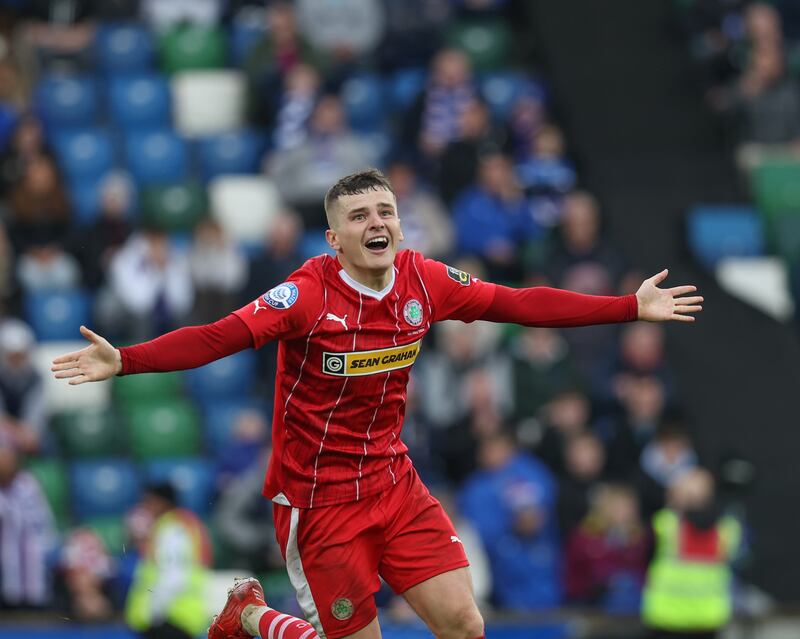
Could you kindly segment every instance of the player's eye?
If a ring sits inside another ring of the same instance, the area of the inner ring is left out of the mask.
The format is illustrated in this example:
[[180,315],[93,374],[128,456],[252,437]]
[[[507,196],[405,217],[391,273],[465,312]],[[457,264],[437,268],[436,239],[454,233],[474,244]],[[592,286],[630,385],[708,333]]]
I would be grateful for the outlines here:
[[381,212],[381,214],[385,217],[391,217],[394,215],[394,211],[390,209],[386,209]]
[[365,219],[365,215],[363,214],[355,214],[357,215],[353,216],[353,220],[357,221],[361,221]]

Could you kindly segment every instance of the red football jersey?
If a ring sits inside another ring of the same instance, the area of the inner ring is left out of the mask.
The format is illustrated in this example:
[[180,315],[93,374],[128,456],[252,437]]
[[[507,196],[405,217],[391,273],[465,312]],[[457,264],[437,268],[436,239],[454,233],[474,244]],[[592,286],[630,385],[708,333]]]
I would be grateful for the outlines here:
[[276,502],[302,508],[317,507],[357,500],[375,494],[396,483],[412,466],[400,437],[410,368],[418,356],[423,339],[434,321],[449,319],[472,321],[481,316],[493,299],[495,286],[475,279],[461,271],[408,250],[397,253],[391,283],[380,293],[352,280],[335,258],[325,255],[311,259],[285,281],[235,313],[251,330],[256,348],[272,340],[279,340],[272,443],[273,449],[263,493]]

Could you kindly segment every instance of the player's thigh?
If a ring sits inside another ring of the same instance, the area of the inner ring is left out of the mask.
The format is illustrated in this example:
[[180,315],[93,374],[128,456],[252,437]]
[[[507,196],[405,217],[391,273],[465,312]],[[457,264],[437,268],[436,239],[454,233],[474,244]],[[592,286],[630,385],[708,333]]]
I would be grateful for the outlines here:
[[[358,636],[362,629],[371,633],[370,627],[377,614],[373,595],[380,587],[377,569],[378,565],[380,540],[376,526],[367,513],[353,513],[351,504],[315,509],[299,509],[276,505],[274,509],[277,538],[286,561],[287,571],[306,619],[330,639]],[[364,634],[371,638],[376,635]]]
[[376,616],[367,626],[356,632],[344,638],[345,639],[381,639],[381,633],[378,619]]
[[439,502],[433,497],[413,470],[399,481],[395,488],[383,495],[381,506],[387,517],[384,546],[380,564],[380,574],[397,594],[401,594],[420,583],[438,575],[469,565],[464,549],[452,523]]
[[436,636],[441,638],[470,639],[481,637],[484,633],[483,620],[474,599],[471,577],[468,566],[437,575],[405,591],[402,595],[410,605]]

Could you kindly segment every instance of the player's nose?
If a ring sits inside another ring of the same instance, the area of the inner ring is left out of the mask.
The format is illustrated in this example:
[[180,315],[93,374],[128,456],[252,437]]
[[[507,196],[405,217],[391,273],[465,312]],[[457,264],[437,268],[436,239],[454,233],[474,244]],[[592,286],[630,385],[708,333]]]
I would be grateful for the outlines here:
[[372,213],[370,219],[370,228],[375,229],[382,229],[385,225],[384,221],[378,213]]

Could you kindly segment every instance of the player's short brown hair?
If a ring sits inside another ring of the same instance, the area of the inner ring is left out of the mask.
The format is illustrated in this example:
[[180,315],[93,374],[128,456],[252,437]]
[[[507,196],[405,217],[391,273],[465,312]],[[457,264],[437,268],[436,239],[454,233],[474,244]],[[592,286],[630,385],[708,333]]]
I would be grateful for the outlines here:
[[379,170],[375,168],[369,168],[362,171],[345,176],[341,178],[333,185],[329,189],[326,194],[324,201],[324,206],[329,225],[331,227],[331,214],[332,206],[340,196],[360,194],[370,190],[386,190],[390,192],[394,195],[395,193],[393,188],[387,177]]

